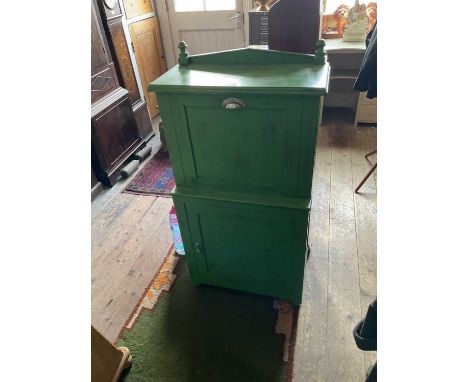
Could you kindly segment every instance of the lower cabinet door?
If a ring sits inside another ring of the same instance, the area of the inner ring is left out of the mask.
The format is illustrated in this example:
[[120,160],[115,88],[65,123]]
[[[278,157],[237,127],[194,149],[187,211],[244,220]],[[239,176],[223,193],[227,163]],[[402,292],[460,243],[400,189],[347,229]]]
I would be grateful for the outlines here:
[[297,210],[288,208],[270,207],[224,201],[175,196],[174,199],[193,282],[215,285],[261,294],[288,300],[297,305],[301,303],[303,276],[306,250],[307,210]]

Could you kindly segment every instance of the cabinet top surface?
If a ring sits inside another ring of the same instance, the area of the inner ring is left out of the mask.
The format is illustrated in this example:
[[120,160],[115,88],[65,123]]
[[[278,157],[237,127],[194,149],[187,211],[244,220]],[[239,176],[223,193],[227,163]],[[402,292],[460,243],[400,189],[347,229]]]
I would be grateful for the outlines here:
[[328,88],[329,70],[329,64],[315,64],[313,55],[307,55],[291,53],[268,51],[248,48],[224,52],[190,57],[188,65],[177,65],[149,85],[149,91],[167,91],[215,89],[259,92],[315,94],[320,95],[326,94]]

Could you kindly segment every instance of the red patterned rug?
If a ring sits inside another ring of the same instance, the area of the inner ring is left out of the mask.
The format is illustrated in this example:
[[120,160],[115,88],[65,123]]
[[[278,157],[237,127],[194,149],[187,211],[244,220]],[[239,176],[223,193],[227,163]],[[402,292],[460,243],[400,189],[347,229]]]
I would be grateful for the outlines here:
[[161,149],[135,176],[123,192],[135,194],[150,194],[170,197],[170,193],[175,185],[171,162],[168,153],[163,153]]

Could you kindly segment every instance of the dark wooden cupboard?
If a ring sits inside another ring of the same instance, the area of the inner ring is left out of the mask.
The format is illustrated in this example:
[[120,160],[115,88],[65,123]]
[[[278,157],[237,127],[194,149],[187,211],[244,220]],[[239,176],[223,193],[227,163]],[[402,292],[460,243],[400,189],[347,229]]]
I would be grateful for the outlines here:
[[109,187],[115,184],[119,169],[129,157],[144,144],[138,130],[137,122],[134,115],[129,97],[129,91],[120,86],[119,79],[110,51],[99,15],[99,9],[96,2],[92,0],[91,5],[91,135],[92,167],[98,180]]
[[104,19],[104,27],[108,35],[111,52],[114,54],[116,62],[118,66],[117,74],[121,77],[122,86],[129,91],[128,97],[131,104],[133,112],[135,116],[140,137],[147,141],[153,134],[153,130],[146,100],[142,99],[139,92],[135,74],[136,69],[133,65],[131,60],[123,25],[123,11],[120,7],[119,3],[115,2],[112,9],[105,5],[104,1],[99,3],[100,9]]

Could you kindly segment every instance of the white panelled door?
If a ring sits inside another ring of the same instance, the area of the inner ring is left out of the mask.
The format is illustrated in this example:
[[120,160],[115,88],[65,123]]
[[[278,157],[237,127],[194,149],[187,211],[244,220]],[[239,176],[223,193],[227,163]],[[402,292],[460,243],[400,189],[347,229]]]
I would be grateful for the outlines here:
[[168,9],[172,38],[176,55],[178,55],[178,42],[185,41],[188,46],[188,52],[191,54],[196,54],[240,48],[245,46],[243,19],[243,0],[167,0]]

